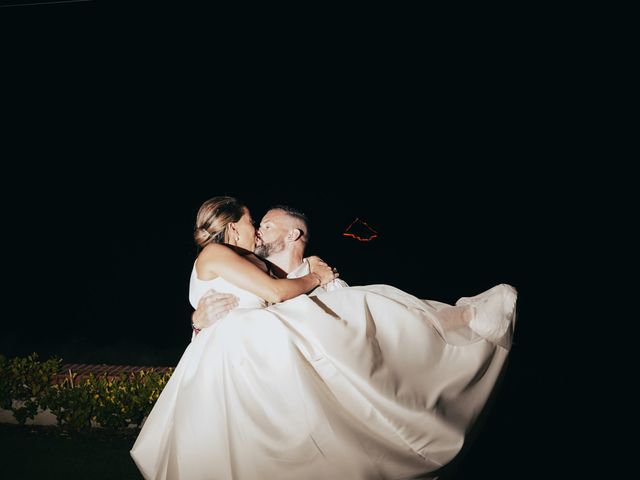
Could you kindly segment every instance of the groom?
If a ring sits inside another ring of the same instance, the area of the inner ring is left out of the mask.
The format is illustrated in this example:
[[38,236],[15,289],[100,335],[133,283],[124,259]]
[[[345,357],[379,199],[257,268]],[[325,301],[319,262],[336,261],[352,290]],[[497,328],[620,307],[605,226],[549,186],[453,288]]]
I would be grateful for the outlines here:
[[[304,214],[288,206],[279,205],[271,208],[262,219],[257,233],[255,254],[269,261],[279,272],[280,276],[290,278],[297,278],[309,274],[309,264],[304,259],[304,252],[309,239],[308,220]],[[197,308],[192,315],[192,327],[197,331],[212,325],[216,321],[226,316],[229,311],[237,306],[237,299],[234,295],[211,290],[200,299]],[[328,284],[317,288],[311,293],[321,290],[328,291],[349,286],[338,278]]]

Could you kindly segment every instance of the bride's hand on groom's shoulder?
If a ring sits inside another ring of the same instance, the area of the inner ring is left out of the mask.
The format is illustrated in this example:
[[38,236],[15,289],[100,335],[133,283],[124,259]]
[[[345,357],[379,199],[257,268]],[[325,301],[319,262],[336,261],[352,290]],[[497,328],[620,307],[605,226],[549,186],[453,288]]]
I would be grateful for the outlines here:
[[193,325],[199,329],[207,328],[212,325],[218,320],[225,317],[229,311],[238,306],[238,298],[234,295],[227,293],[221,293],[211,289],[202,296],[198,304],[197,308],[194,312],[192,318]]
[[312,268],[319,265],[328,266],[320,257],[316,256],[310,256],[305,258],[305,259],[309,264],[310,268]]
[[310,256],[303,259],[308,262],[310,268],[327,267],[331,268],[324,260],[317,256]]
[[305,259],[309,262],[310,272],[319,275],[320,279],[320,285],[324,285],[332,281],[339,276],[337,269],[331,267],[327,264],[323,260],[316,256],[312,256]]

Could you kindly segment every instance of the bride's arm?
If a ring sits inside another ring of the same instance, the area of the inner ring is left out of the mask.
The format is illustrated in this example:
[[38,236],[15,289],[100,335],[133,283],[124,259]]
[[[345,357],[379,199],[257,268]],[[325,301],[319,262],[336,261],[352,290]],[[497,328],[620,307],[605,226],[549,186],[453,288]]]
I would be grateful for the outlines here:
[[251,292],[269,302],[276,303],[286,300],[307,292],[320,285],[325,284],[332,280],[335,276],[330,267],[326,266],[317,268],[311,273],[297,279],[277,279],[270,276],[253,263],[236,253],[225,245],[219,244],[209,244],[201,252],[196,262],[198,277],[204,280],[219,276],[238,287]]

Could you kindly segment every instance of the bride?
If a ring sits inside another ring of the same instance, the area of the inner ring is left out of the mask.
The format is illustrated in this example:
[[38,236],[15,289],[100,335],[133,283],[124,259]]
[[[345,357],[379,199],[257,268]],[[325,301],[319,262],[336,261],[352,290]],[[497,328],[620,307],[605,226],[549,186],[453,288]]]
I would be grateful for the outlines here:
[[502,283],[476,296],[460,298],[455,306],[431,300],[422,300],[389,285],[347,287],[310,296],[303,294],[334,279],[338,275],[316,256],[309,259],[310,273],[297,279],[274,278],[268,264],[252,253],[255,247],[255,231],[249,210],[232,197],[215,197],[202,204],[196,219],[195,240],[202,249],[195,262],[189,294],[194,307],[209,288],[237,296],[239,305],[219,321],[194,336],[144,424],[130,453],[145,479],[405,479],[434,471],[447,463],[461,450],[465,435],[484,406],[511,347],[517,295],[514,288]]

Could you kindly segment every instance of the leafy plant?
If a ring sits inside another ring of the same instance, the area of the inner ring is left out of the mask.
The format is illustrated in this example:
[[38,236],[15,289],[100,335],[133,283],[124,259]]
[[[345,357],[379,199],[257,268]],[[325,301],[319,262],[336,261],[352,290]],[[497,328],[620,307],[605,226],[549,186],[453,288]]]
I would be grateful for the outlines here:
[[58,372],[63,361],[56,357],[43,362],[38,361],[38,354],[34,352],[26,357],[15,357],[9,360],[0,355],[0,408],[12,410],[15,418],[20,424],[24,424],[28,418],[33,419],[38,412],[38,407],[43,404],[54,375]]
[[76,373],[72,372],[60,382],[53,383],[55,373],[59,371],[63,360],[56,358],[41,363],[37,359],[37,353],[27,357],[8,359],[0,354],[0,407],[12,410],[15,418],[23,425],[27,418],[33,418],[39,409],[48,409],[55,415],[59,426],[79,430],[87,429],[93,425],[118,430],[133,426],[140,427],[144,419],[150,412],[163,389],[173,373],[173,369],[163,372],[152,369],[139,371],[134,374],[121,374],[117,377],[97,376],[91,375],[79,382]]

